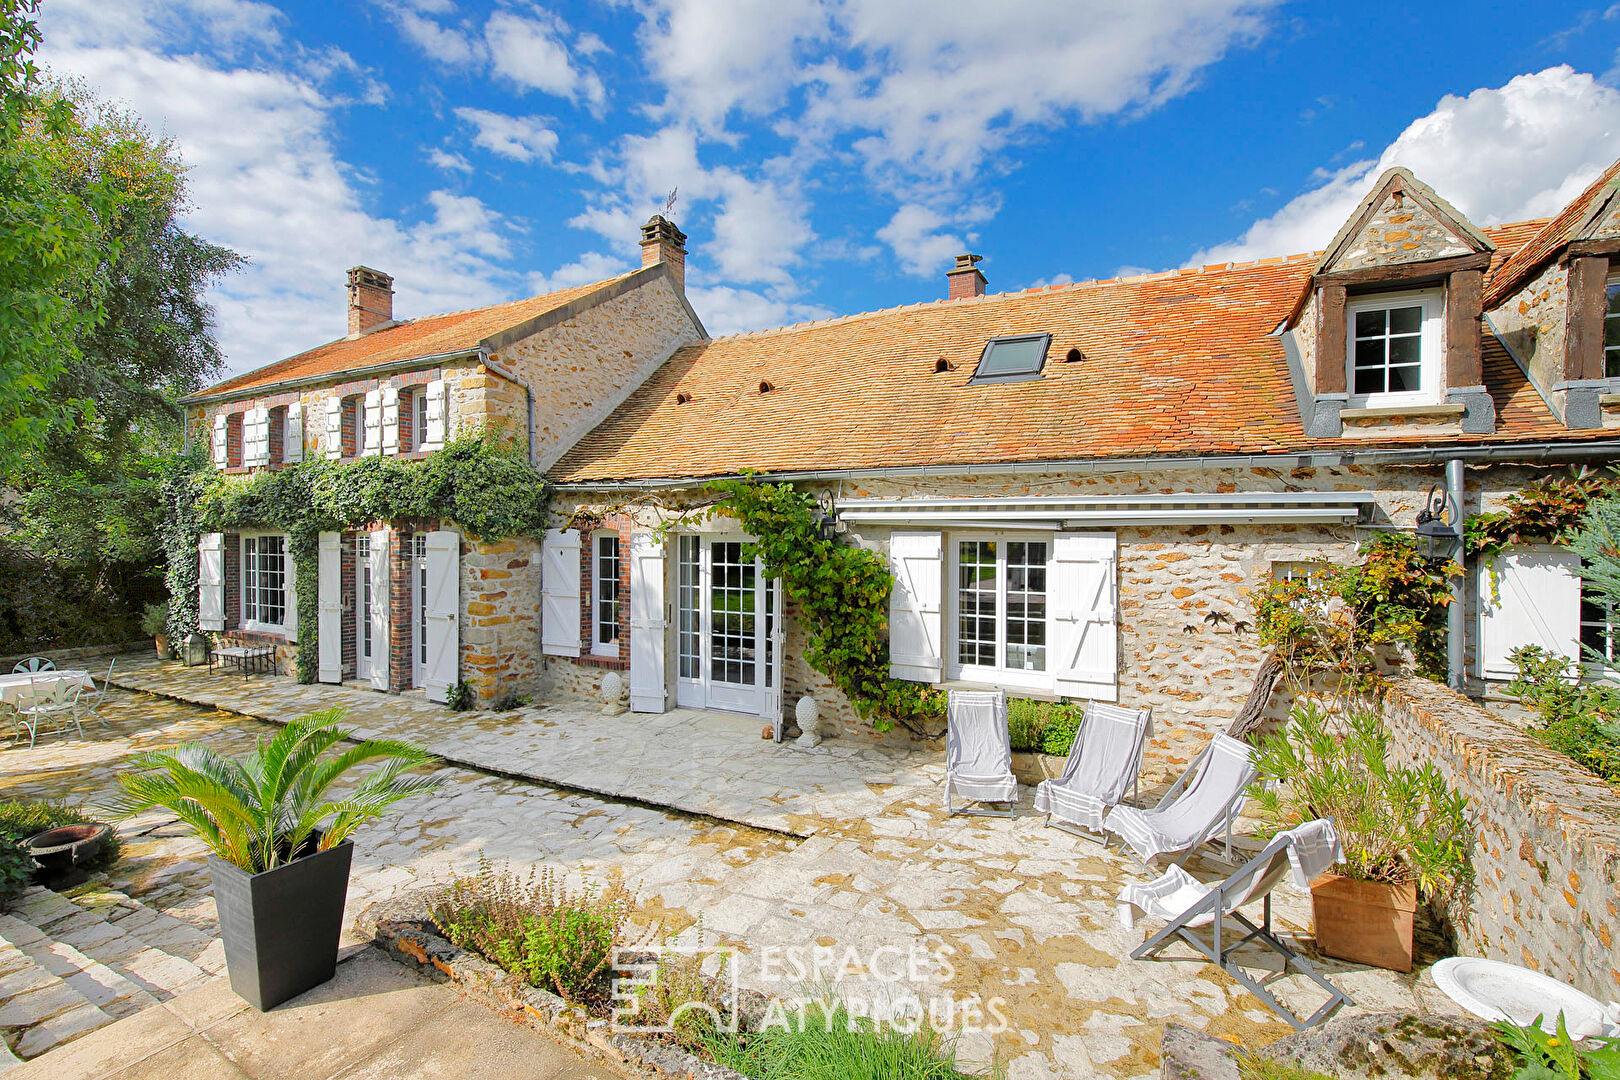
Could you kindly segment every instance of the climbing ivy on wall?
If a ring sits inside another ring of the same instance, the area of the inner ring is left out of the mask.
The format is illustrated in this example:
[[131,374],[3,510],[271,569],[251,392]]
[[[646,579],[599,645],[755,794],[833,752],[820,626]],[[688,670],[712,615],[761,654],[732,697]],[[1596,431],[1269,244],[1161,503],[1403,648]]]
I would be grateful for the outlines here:
[[1493,558],[1511,545],[1521,543],[1566,543],[1580,526],[1588,505],[1593,500],[1620,494],[1620,486],[1612,475],[1600,475],[1584,468],[1566,475],[1552,475],[1535,480],[1505,498],[1501,510],[1474,515],[1464,524],[1465,547],[1470,556],[1486,559]]
[[888,730],[897,723],[925,736],[937,736],[945,714],[946,694],[923,684],[890,678],[887,632],[888,600],[894,581],[886,561],[877,553],[823,538],[813,497],[788,485],[746,480],[718,482],[711,487],[721,498],[714,511],[736,519],[755,540],[749,547],[763,563],[768,575],[781,577],[787,596],[797,605],[808,639],[805,656],[811,666],[829,676],[861,715],[870,717],[878,730]]
[[443,449],[422,459],[368,458],[344,462],[319,460],[248,474],[221,474],[194,456],[174,464],[165,483],[167,510],[163,543],[168,560],[167,581],[171,596],[171,633],[177,641],[197,629],[198,541],[202,533],[257,527],[285,532],[295,571],[299,637],[297,673],[300,682],[315,682],[318,652],[318,535],[324,531],[340,531],[377,521],[403,519],[448,521],[475,539],[544,536],[548,494],[544,477],[513,445],[474,434],[451,442]]

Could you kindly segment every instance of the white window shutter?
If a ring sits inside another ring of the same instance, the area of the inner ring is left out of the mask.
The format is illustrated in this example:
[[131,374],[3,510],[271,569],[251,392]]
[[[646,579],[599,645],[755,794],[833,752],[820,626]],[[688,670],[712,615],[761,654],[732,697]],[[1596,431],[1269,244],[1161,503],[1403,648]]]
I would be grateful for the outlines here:
[[389,558],[390,530],[383,529],[370,532],[371,601],[371,627],[372,655],[370,680],[374,689],[389,690],[392,649],[390,637],[390,599],[392,590]]
[[891,533],[889,559],[894,579],[889,614],[891,678],[936,683],[942,679],[941,620],[941,594],[943,582],[943,539],[941,533],[900,531]]
[[341,534],[334,532],[321,532],[318,537],[318,620],[317,624],[318,680],[323,683],[340,683],[342,679],[342,598],[341,589],[342,547]]
[[425,695],[430,701],[447,702],[449,692],[459,679],[459,595],[460,575],[459,558],[460,534],[454,531],[442,530],[428,533],[426,540],[426,664]]
[[218,468],[223,469],[228,466],[228,429],[229,417],[225,412],[215,414],[213,419],[212,436],[212,452],[214,464]]
[[1578,662],[1580,658],[1580,595],[1579,558],[1563,548],[1515,547],[1480,567],[1479,581],[1477,668],[1481,677],[1488,679],[1512,679],[1518,671],[1507,655],[1523,645],[1536,645]]
[[579,656],[581,652],[580,531],[571,529],[559,530],[546,530],[542,548],[542,652],[548,655]]
[[665,589],[665,545],[651,533],[636,533],[631,536],[630,617],[630,709],[635,712],[662,713],[666,710]]
[[257,407],[246,411],[243,421],[243,465],[250,467],[266,465],[268,461],[268,410],[262,407]]
[[326,442],[325,455],[328,459],[335,460],[341,458],[343,452],[342,431],[343,401],[339,398],[330,396],[325,403],[325,422]]
[[284,576],[284,604],[283,628],[287,641],[296,643],[298,639],[298,611],[296,569],[296,564],[292,554],[290,539],[284,539],[283,544]]
[[364,395],[364,427],[362,449],[362,456],[375,456],[381,453],[382,417],[381,390],[371,390]]
[[225,627],[224,596],[224,534],[216,532],[202,534],[199,541],[199,625],[201,629],[211,631],[223,631]]
[[287,406],[283,439],[283,463],[302,463],[304,455],[304,430],[303,407],[300,402],[294,401]]
[[446,387],[443,378],[428,382],[425,390],[426,400],[426,415],[425,430],[422,434],[421,450],[428,451],[441,449],[446,441]]
[[1118,699],[1117,537],[1110,533],[1058,533],[1054,540],[1053,559],[1048,581],[1051,616],[1049,638],[1056,692],[1062,696],[1113,702]]
[[400,453],[399,432],[399,417],[400,405],[398,388],[389,385],[381,387],[382,422],[382,450],[384,454],[393,455]]

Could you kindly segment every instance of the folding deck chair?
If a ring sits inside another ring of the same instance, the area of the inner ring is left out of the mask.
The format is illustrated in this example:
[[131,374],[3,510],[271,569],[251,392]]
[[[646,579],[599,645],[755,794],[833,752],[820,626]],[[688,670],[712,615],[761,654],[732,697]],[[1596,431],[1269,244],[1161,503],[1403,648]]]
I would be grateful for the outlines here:
[[[974,814],[1012,817],[1017,797],[1017,780],[1011,770],[1011,751],[1005,694],[1001,692],[953,691],[948,694],[945,801],[948,814]],[[965,802],[1000,802],[1009,804],[1006,811],[960,808],[953,804],[953,793]]]
[[[1219,884],[1203,885],[1180,866],[1173,865],[1156,881],[1128,886],[1120,893],[1118,905],[1121,922],[1129,930],[1143,914],[1166,920],[1168,924],[1131,953],[1133,960],[1155,955],[1176,940],[1185,941],[1223,969],[1298,1031],[1321,1022],[1352,1000],[1284,942],[1271,927],[1271,892],[1291,868],[1295,885],[1307,890],[1311,881],[1343,857],[1333,823],[1321,818],[1276,835],[1262,851]],[[1276,1000],[1263,981],[1253,977],[1233,958],[1237,950],[1253,940],[1268,947],[1283,959],[1283,970],[1276,978],[1286,976],[1290,964],[1331,996],[1304,1021]],[[1238,910],[1258,900],[1263,902],[1263,917],[1258,926]],[[1227,919],[1246,932],[1234,940],[1225,936]],[[1212,934],[1212,944],[1195,931],[1206,929]]]
[[1035,789],[1035,810],[1046,813],[1048,825],[1107,843],[1104,821],[1107,810],[1121,803],[1129,786],[1134,802],[1137,796],[1137,782],[1147,739],[1151,732],[1151,708],[1131,709],[1093,701],[1086,706],[1084,718],[1059,778],[1044,780]]
[[1155,809],[1145,810],[1122,805],[1114,807],[1105,817],[1105,830],[1119,835],[1145,867],[1166,856],[1173,862],[1181,862],[1208,841],[1224,836],[1224,860],[1232,865],[1231,826],[1247,790],[1258,774],[1253,748],[1224,734],[1216,734],[1179,780],[1170,788]]

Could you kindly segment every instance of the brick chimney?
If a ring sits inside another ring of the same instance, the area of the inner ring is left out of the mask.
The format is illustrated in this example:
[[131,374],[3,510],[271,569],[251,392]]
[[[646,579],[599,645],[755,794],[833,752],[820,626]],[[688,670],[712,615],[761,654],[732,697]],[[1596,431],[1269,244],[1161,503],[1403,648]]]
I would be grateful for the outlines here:
[[393,323],[392,304],[392,276],[366,266],[355,266],[348,271],[347,299],[348,339],[357,338],[373,330]]
[[953,300],[984,295],[987,283],[986,279],[976,265],[984,257],[976,254],[963,253],[956,256],[954,267],[947,272],[948,286],[948,298]]
[[644,268],[660,263],[666,264],[673,276],[677,288],[684,291],[684,267],[686,235],[662,215],[654,214],[642,228],[642,238],[640,242],[642,253],[642,264]]

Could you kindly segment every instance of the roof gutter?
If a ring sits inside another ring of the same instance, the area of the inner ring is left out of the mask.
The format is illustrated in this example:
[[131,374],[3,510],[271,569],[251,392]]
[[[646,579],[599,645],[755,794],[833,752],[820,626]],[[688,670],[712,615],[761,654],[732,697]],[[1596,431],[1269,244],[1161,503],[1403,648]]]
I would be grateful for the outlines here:
[[217,401],[256,397],[305,387],[351,381],[429,366],[438,365],[448,361],[481,356],[485,350],[480,347],[414,357],[334,372],[292,378],[255,386],[189,395],[179,399],[181,405],[202,404]]
[[[1610,459],[1620,455],[1620,438],[1583,442],[1552,442],[1462,447],[1427,447],[1258,454],[1049,460],[1031,462],[906,466],[751,473],[751,477],[772,482],[949,478],[1033,474],[1086,475],[1149,469],[1242,469],[1259,467],[1324,468],[1357,465],[1385,465],[1408,466],[1441,465],[1455,459],[1471,464],[1514,464],[1537,465],[1579,462],[1594,458]],[[642,491],[688,488],[726,480],[746,479],[743,473],[704,476],[679,476],[626,480],[564,481],[553,484],[556,490],[591,492]]]
[[530,384],[490,359],[488,347],[481,347],[478,351],[479,362],[489,371],[524,390],[526,398],[526,431],[528,454],[528,459],[531,465],[536,463],[535,440],[535,417],[534,396]]

